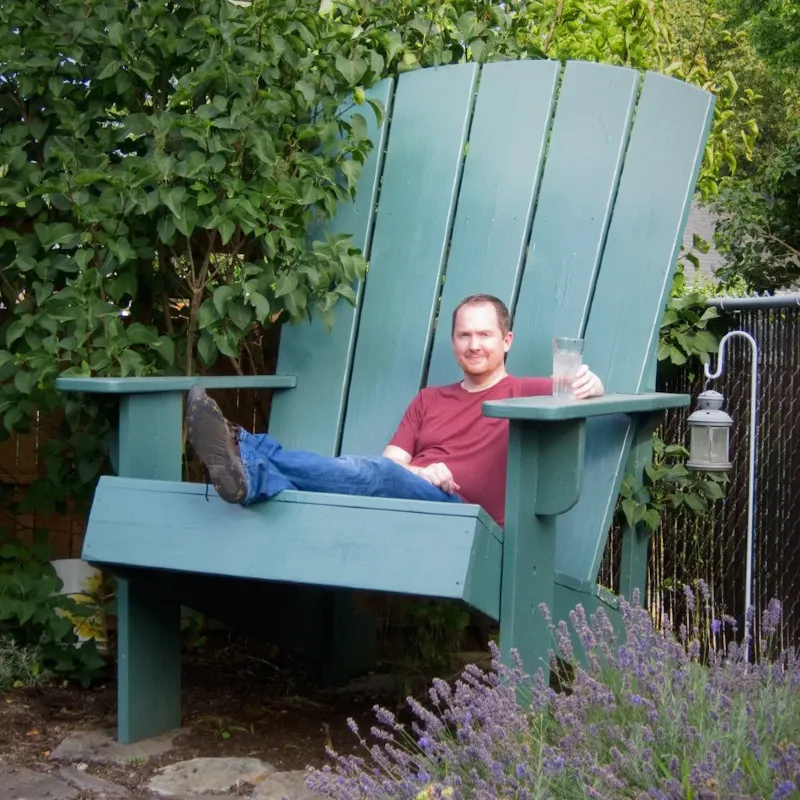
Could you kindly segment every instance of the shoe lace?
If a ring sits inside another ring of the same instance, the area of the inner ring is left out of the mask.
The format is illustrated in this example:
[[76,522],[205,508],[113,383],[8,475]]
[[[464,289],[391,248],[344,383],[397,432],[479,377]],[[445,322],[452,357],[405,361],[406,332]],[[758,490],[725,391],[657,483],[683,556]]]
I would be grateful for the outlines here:
[[209,487],[211,483],[210,474],[205,464],[201,464],[202,473],[205,481],[205,498],[206,502],[209,502]]

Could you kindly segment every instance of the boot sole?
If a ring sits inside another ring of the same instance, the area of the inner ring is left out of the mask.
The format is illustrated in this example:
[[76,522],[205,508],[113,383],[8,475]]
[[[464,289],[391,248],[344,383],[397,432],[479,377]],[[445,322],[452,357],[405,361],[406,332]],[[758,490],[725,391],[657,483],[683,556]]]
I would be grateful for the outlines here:
[[215,402],[205,395],[191,402],[187,415],[187,437],[197,456],[207,469],[210,481],[221,498],[230,503],[241,503],[246,497],[246,483],[243,466],[231,451],[230,436],[224,416]]

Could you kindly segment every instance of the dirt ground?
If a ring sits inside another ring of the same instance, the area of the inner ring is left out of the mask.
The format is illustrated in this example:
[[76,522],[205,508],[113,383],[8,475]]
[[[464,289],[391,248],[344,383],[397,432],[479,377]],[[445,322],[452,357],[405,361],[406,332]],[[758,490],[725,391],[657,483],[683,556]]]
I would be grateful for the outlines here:
[[[201,756],[244,756],[261,758],[282,770],[301,769],[309,765],[321,765],[329,760],[324,750],[328,742],[339,752],[353,752],[361,747],[347,726],[347,717],[353,717],[365,735],[374,721],[373,707],[376,702],[397,712],[403,708],[401,687],[391,685],[380,693],[332,692],[314,684],[303,664],[291,659],[282,660],[274,653],[244,640],[211,643],[201,651],[183,655],[183,727],[188,730],[177,738],[174,750],[145,762],[118,766],[90,765],[90,774],[125,785],[136,794],[160,766]],[[116,727],[116,684],[111,678],[88,689],[56,683],[15,690],[0,697],[0,753],[6,763],[47,771],[57,767],[47,756],[71,731]]]

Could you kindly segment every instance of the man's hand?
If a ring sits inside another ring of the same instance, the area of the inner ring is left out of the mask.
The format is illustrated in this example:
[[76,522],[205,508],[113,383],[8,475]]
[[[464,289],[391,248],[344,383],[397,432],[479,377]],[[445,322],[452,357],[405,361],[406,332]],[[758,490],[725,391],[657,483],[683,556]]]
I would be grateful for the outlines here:
[[437,462],[424,467],[411,467],[412,471],[416,474],[447,493],[451,494],[458,491],[461,487],[455,481],[451,472],[447,466],[441,462]]
[[402,449],[388,444],[383,453],[383,456],[390,459],[414,474],[446,492],[451,494],[460,490],[460,486],[455,481],[448,467],[443,462],[437,462],[425,467],[411,466],[412,456]]
[[602,396],[605,390],[602,381],[595,374],[590,371],[586,365],[582,365],[578,371],[576,380],[572,385],[574,396],[578,399],[586,399],[592,397]]

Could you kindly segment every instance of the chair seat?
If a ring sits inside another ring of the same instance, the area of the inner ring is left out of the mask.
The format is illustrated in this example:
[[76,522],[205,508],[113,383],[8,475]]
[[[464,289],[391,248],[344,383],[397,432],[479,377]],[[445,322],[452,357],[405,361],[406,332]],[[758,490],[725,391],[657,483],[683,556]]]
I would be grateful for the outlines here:
[[245,508],[222,501],[213,489],[197,484],[125,478],[102,477],[96,491],[84,543],[83,558],[98,565],[141,568],[458,599],[463,600],[493,618],[499,619],[500,578],[503,532],[478,505],[356,497],[286,491],[271,500]]

